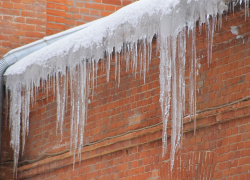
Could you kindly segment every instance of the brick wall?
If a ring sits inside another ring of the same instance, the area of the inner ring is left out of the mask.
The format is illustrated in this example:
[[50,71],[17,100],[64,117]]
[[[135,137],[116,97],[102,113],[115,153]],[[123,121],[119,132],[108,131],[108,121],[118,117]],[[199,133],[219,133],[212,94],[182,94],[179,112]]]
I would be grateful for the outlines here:
[[21,46],[42,38],[46,35],[46,0],[2,0],[0,3],[0,58],[10,50]]
[[[118,89],[117,82],[114,78],[114,60],[112,61],[110,82],[106,82],[105,72],[98,70],[98,87],[94,90],[95,94],[88,108],[88,117],[85,128],[85,146],[82,150],[81,160],[76,156],[76,162],[73,171],[73,152],[69,150],[70,128],[69,120],[70,110],[70,104],[65,115],[65,122],[63,128],[63,138],[61,142],[60,133],[56,134],[56,106],[55,95],[52,90],[46,98],[46,89],[40,88],[37,92],[37,102],[31,107],[30,122],[30,132],[27,138],[24,155],[20,157],[20,164],[18,175],[19,179],[104,179],[139,179],[204,179],[250,179],[250,106],[250,56],[249,52],[250,46],[250,18],[245,19],[244,11],[240,11],[223,18],[223,27],[214,34],[213,58],[209,68],[207,62],[206,36],[204,30],[200,36],[198,29],[196,40],[198,57],[201,65],[200,72],[197,78],[197,85],[199,89],[197,97],[197,115],[196,132],[194,136],[194,122],[188,118],[184,118],[184,130],[182,147],[177,153],[172,173],[170,169],[170,156],[168,152],[163,158],[161,152],[162,144],[161,140],[162,134],[161,114],[159,100],[159,55],[156,51],[156,43],[154,39],[152,63],[144,83],[138,72],[135,78],[131,72],[126,72],[124,65],[121,74],[121,83]],[[241,37],[237,38],[231,32],[231,26],[238,26]],[[1,154],[5,153],[5,157],[12,157],[8,149],[3,149]],[[188,75],[189,63],[186,67],[186,74]],[[186,103],[188,100],[188,92],[186,92]],[[7,129],[3,132],[8,134]],[[171,130],[169,127],[169,135]]]

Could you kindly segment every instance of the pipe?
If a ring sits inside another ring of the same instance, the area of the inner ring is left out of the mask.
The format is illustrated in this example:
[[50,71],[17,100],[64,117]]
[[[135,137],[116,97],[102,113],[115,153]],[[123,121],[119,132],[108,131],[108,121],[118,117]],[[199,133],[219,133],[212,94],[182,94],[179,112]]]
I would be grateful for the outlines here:
[[3,106],[4,92],[3,75],[5,71],[10,65],[14,63],[15,62],[10,60],[10,62],[6,61],[6,58],[2,58],[0,61],[0,169],[1,167],[1,161],[2,139],[3,119]]
[[[3,112],[3,103],[0,103],[0,163],[1,161],[1,154],[2,150],[1,152],[2,144],[2,131],[3,127],[2,126]],[[4,88],[2,84],[3,84],[3,79],[4,78],[0,77],[0,86],[1,84],[0,91],[0,100],[3,100],[3,96]],[[0,169],[1,167],[1,162],[0,164]]]

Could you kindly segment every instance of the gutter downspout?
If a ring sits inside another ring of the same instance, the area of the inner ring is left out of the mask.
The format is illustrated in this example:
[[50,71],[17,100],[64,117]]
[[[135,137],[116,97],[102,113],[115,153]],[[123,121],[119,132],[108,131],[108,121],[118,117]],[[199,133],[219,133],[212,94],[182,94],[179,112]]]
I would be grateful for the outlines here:
[[1,158],[2,142],[3,114],[3,107],[4,101],[3,103],[4,95],[4,74],[7,68],[28,55],[51,44],[70,35],[91,25],[97,22],[99,20],[96,20],[89,23],[75,27],[71,29],[61,32],[57,34],[46,37],[42,39],[26,45],[20,47],[12,50],[10,51],[6,54],[4,56],[0,61],[0,168],[1,166]]
[[2,58],[0,61],[0,168],[1,166],[1,161],[2,139],[3,120],[3,107],[4,101],[3,103],[4,95],[4,86],[3,75],[5,71],[9,66],[13,64],[17,61],[15,57],[14,59],[12,54],[12,58],[7,58],[11,56],[9,56],[6,58]]

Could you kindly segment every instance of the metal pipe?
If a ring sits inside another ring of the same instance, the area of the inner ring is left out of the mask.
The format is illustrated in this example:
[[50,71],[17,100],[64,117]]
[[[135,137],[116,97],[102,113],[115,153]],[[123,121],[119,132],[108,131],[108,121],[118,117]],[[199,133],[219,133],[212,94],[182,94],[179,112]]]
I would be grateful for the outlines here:
[[[4,89],[3,83],[3,79],[4,78],[0,77],[0,101],[1,99],[0,106],[0,154],[2,151],[1,152],[2,146],[2,130],[3,128],[2,126],[3,122],[2,124],[3,116],[3,103],[1,103],[3,99]],[[0,155],[0,163],[1,161],[1,153]],[[0,164],[0,169],[1,167],[1,162]]]
[[4,101],[3,102],[4,98],[4,86],[3,75],[5,71],[8,67],[16,62],[15,59],[17,58],[13,59],[9,59],[9,63],[7,60],[6,62],[6,58],[2,58],[0,61],[0,168],[1,166],[1,161],[2,157],[1,159],[2,141],[2,137],[3,121],[3,111],[4,111],[3,107]]

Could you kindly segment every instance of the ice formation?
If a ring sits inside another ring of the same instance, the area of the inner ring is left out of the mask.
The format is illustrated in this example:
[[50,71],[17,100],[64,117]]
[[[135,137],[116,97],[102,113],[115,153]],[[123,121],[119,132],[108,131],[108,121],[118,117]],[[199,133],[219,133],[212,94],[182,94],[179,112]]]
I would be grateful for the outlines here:
[[196,23],[199,19],[199,26],[206,25],[208,30],[208,55],[211,56],[213,33],[217,18],[222,16],[223,11],[228,9],[223,0],[141,0],[125,7],[113,14],[94,23],[90,26],[31,54],[21,60],[7,70],[5,74],[6,78],[6,90],[10,92],[10,104],[9,117],[11,133],[11,145],[14,150],[14,168],[16,172],[20,148],[20,134],[22,126],[23,148],[25,143],[25,136],[28,132],[29,128],[29,109],[30,105],[34,100],[34,89],[38,87],[42,84],[46,84],[48,88],[53,88],[57,94],[57,127],[61,129],[63,124],[65,107],[68,93],[68,80],[71,91],[70,97],[72,110],[71,119],[71,145],[74,150],[78,149],[80,153],[83,144],[84,128],[87,107],[90,88],[94,87],[98,61],[106,56],[107,62],[106,61],[107,80],[109,80],[110,62],[113,52],[115,52],[116,74],[119,83],[120,69],[120,53],[124,51],[127,69],[131,68],[135,71],[139,65],[144,76],[150,62],[151,52],[151,45],[154,35],[157,35],[158,39],[160,54],[160,100],[162,113],[163,127],[163,155],[167,150],[167,122],[171,115],[172,122],[171,149],[171,164],[173,167],[175,151],[181,143],[183,117],[185,110],[185,87],[184,74],[186,59],[186,36],[192,36],[192,57],[190,61],[190,117],[195,118],[196,104],[196,60],[195,39]]
[[232,34],[237,35],[238,35],[238,27],[236,26],[232,26],[231,29]]

